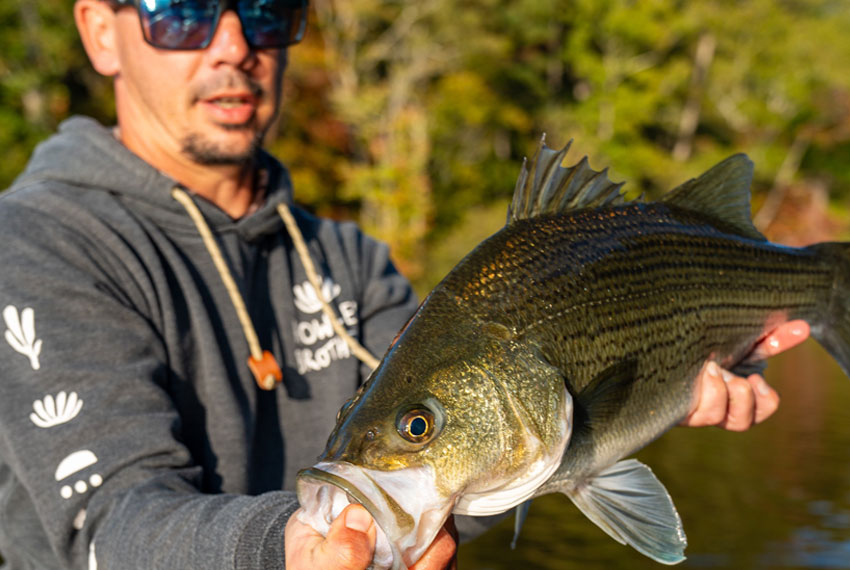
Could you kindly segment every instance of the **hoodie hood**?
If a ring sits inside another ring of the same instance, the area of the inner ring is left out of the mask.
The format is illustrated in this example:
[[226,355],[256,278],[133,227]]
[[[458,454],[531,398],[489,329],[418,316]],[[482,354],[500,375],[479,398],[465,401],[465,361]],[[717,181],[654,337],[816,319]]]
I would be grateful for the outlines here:
[[[161,224],[175,231],[198,232],[183,207],[171,197],[171,191],[178,183],[172,178],[159,171],[133,153],[114,137],[112,129],[88,117],[76,116],[65,120],[60,126],[58,132],[37,146],[26,169],[13,184],[12,189],[24,187],[32,183],[49,181],[113,193],[123,201],[134,202],[134,207],[143,211]],[[258,158],[258,167],[268,172],[268,185],[265,203],[254,213],[235,220],[215,205],[204,199],[196,200],[207,222],[217,232],[236,232],[249,241],[280,230],[282,223],[275,209],[279,203],[292,204],[291,182],[287,171],[277,160],[262,150]]]

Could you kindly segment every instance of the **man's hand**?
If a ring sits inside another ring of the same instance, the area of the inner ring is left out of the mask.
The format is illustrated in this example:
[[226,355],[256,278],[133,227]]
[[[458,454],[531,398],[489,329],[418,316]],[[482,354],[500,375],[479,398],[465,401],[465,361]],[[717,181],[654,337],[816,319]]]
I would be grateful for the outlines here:
[[456,553],[458,541],[458,534],[454,524],[454,519],[452,514],[448,519],[435,538],[431,545],[414,565],[410,567],[410,570],[456,570],[457,566]]
[[[775,390],[767,384],[762,376],[754,374],[746,378],[736,376],[730,372],[721,368],[713,362],[708,362],[697,380],[691,412],[680,425],[695,427],[706,426],[716,426],[733,431],[743,431],[764,420],[775,412],[779,404],[779,397]],[[760,360],[794,347],[804,341],[809,336],[809,325],[804,321],[796,320],[782,324],[765,337],[755,349],[753,355]]]
[[308,525],[300,522],[295,515],[290,517],[285,529],[285,547],[286,569],[291,570],[365,570],[371,563],[374,551],[377,529],[371,516],[361,505],[348,505],[333,522],[326,538]]
[[[290,517],[285,529],[286,569],[291,570],[366,570],[370,564],[374,553],[377,530],[376,525],[370,514],[360,505],[352,504],[345,508],[333,522],[326,538],[311,527],[298,521],[294,515]],[[421,558],[409,570],[442,570],[454,567],[455,562],[456,540],[452,535],[453,523],[451,517]]]

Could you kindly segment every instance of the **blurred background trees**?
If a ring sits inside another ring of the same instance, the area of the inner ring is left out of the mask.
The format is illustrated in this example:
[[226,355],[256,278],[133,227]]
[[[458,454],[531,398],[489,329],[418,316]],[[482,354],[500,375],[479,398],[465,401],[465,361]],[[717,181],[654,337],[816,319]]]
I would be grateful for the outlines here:
[[[568,161],[588,154],[594,169],[609,166],[611,179],[627,181],[626,190],[657,195],[735,152],[747,152],[756,163],[754,208],[757,224],[774,238],[796,243],[847,235],[850,198],[850,35],[850,11],[842,0],[710,0],[633,2],[621,0],[312,0],[310,29],[304,42],[291,50],[283,113],[268,146],[292,171],[298,201],[321,215],[359,220],[369,232],[391,243],[397,263],[423,294],[473,245],[499,228],[523,157],[532,155],[543,132],[551,147],[575,140]],[[0,137],[6,152],[0,167],[0,184],[5,188],[22,168],[34,145],[51,133],[68,114],[85,113],[110,123],[114,118],[110,84],[90,70],[71,21],[72,0],[0,0]]]

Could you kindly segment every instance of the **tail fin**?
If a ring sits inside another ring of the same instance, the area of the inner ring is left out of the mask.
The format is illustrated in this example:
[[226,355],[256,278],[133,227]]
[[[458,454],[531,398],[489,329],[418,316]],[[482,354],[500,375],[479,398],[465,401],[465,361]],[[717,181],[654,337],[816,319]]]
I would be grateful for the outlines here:
[[829,242],[814,245],[809,248],[819,255],[832,261],[835,265],[836,270],[831,297],[820,323],[815,324],[812,328],[812,335],[835,359],[849,378],[850,376],[850,243]]

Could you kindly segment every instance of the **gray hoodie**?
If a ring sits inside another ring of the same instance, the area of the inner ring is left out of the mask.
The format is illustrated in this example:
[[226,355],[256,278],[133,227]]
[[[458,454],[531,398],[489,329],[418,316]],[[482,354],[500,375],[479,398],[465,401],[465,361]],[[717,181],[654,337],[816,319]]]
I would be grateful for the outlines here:
[[[329,327],[274,205],[292,200],[288,173],[275,159],[263,154],[260,166],[270,174],[266,204],[257,212],[235,221],[207,200],[194,199],[213,231],[247,305],[262,347],[272,352],[284,371],[284,384],[271,392],[259,391],[246,363],[250,352],[232,304],[193,221],[169,193],[176,184],[117,143],[110,130],[87,118],[73,118],[62,124],[59,133],[38,147],[26,171],[0,198],[0,300],[6,342],[0,342],[0,551],[8,568],[193,569],[272,569],[284,566],[284,525],[297,504],[293,492],[296,471],[314,462],[332,428],[337,410],[365,378],[366,371]],[[387,247],[363,235],[353,224],[318,219],[295,207],[295,215],[334,306],[348,330],[379,357],[417,304],[408,282],[391,266]]]

